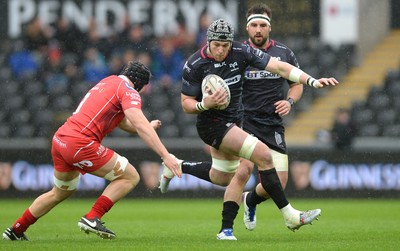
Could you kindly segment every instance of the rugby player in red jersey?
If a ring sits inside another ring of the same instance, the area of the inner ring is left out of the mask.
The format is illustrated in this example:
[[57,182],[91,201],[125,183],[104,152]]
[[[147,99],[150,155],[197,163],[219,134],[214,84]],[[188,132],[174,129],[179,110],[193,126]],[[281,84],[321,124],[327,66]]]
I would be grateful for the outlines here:
[[128,160],[111,149],[101,144],[104,137],[117,127],[131,133],[136,133],[154,152],[160,156],[164,164],[176,175],[180,178],[181,174],[176,158],[168,152],[156,133],[155,128],[161,126],[161,122],[157,120],[149,122],[141,110],[142,102],[140,92],[149,81],[151,73],[149,69],[141,63],[131,61],[123,69],[119,75],[112,75],[103,79],[87,93],[75,111],[57,131],[53,137],[51,150],[54,166],[54,187],[49,191],[39,196],[13,225],[5,230],[3,234],[3,240],[28,240],[24,232],[41,217],[47,213],[58,204],[72,195],[78,187],[80,176],[87,173],[104,178],[110,182],[101,195],[96,201],[89,212],[84,215],[78,222],[78,227],[87,233],[95,233],[103,239],[112,239],[116,237],[115,233],[104,226],[101,217],[110,210],[114,204],[131,191],[138,183],[140,178],[138,172]]

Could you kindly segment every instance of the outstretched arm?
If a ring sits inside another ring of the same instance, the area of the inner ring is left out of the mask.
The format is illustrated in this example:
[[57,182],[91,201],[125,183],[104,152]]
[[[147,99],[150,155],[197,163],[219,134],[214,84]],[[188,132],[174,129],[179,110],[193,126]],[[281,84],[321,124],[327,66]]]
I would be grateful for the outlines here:
[[175,157],[171,156],[165,147],[162,143],[153,127],[147,119],[143,113],[141,109],[135,108],[130,108],[124,111],[127,118],[135,129],[141,139],[156,153],[160,156],[164,163],[176,176],[181,177],[182,174],[176,159]]
[[266,67],[266,70],[281,75],[282,77],[298,83],[305,84],[309,85],[315,88],[321,88],[325,86],[331,85],[335,85],[339,83],[334,77],[328,78],[321,78],[317,80],[308,74],[298,68],[295,67],[288,63],[280,61],[272,57]]
[[[120,123],[118,126],[121,129],[132,134],[137,134],[137,130],[136,129],[129,120],[125,117]],[[156,129],[160,128],[161,126],[162,125],[160,120],[152,120],[150,123],[153,128]]]

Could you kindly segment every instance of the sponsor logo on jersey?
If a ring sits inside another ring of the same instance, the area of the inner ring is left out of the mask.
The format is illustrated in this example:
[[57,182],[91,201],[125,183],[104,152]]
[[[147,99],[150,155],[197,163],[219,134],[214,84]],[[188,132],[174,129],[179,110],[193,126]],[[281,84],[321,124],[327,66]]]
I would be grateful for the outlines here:
[[219,63],[215,63],[214,66],[215,68],[219,68],[225,66],[226,66],[225,60],[224,62]]
[[238,67],[238,63],[236,62],[229,64],[229,67],[233,69],[230,70],[233,71],[240,69]]
[[98,151],[97,149],[96,153],[98,156],[102,156],[102,155],[104,156],[108,151],[108,149],[102,145],[101,144],[98,148]]
[[128,92],[127,90],[126,95],[127,96],[131,97],[129,98],[133,100],[139,100],[140,102],[141,98],[140,95],[136,92]]
[[282,77],[278,74],[272,73],[268,71],[264,70],[260,71],[246,71],[245,74],[245,78],[250,80],[265,79],[278,79]]
[[53,137],[53,141],[59,145],[59,146],[63,148],[67,148],[67,147],[66,143],[62,142],[58,137],[54,136]]
[[225,79],[224,80],[227,85],[232,85],[237,83],[241,81],[241,75],[237,75],[231,78]]

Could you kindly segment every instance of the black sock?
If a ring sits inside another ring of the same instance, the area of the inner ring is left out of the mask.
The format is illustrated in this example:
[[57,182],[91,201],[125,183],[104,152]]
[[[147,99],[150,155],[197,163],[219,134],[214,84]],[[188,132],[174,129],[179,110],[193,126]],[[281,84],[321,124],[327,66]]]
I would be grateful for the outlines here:
[[255,207],[262,202],[268,200],[265,198],[260,196],[256,193],[256,189],[253,190],[253,191],[248,194],[246,198],[246,202],[247,206],[251,207]]
[[263,187],[270,196],[270,197],[275,203],[279,209],[281,209],[290,203],[287,200],[285,195],[275,168],[267,170],[259,171],[259,175],[261,183]]
[[207,161],[201,162],[195,162],[187,161],[183,161],[182,164],[182,172],[197,177],[206,181],[211,182],[209,175],[209,173],[211,169],[212,163]]
[[232,201],[227,201],[223,203],[222,220],[222,224],[220,232],[224,229],[229,228],[233,228],[234,220],[238,214],[239,206],[236,202]]

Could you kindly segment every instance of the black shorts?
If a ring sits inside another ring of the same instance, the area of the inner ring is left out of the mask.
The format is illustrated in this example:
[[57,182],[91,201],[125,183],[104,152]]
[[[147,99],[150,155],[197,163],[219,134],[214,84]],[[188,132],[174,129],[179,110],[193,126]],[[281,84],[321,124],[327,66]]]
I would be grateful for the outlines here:
[[278,152],[283,154],[287,154],[287,150],[284,133],[286,129],[282,126],[269,126],[247,118],[243,119],[243,130],[256,137],[270,148]]
[[229,130],[235,125],[241,127],[241,120],[239,119],[234,122],[212,118],[198,118],[196,123],[196,127],[199,135],[203,142],[215,148],[215,149],[219,149],[219,147],[224,137]]

